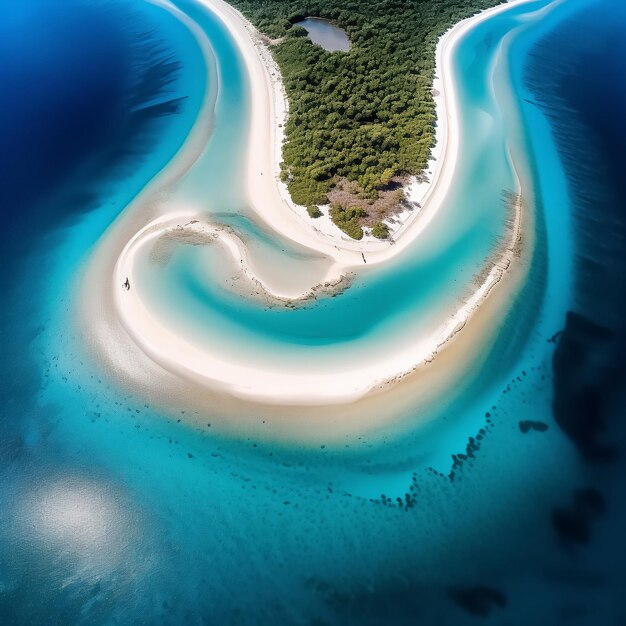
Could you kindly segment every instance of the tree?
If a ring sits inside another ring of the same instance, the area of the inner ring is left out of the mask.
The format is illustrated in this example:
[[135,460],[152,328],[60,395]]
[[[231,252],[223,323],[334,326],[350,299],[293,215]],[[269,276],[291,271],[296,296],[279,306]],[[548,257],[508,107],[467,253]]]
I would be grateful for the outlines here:
[[389,230],[387,225],[382,222],[378,222],[373,225],[371,230],[371,234],[375,237],[379,239],[387,239],[389,235]]

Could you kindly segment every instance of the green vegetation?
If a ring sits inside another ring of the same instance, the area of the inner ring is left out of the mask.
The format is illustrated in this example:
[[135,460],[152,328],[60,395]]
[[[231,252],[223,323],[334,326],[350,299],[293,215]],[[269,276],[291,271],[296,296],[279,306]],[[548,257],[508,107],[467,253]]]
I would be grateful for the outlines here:
[[352,207],[346,208],[338,204],[333,204],[330,209],[330,216],[334,223],[343,231],[351,237],[358,240],[362,239],[363,235],[363,231],[360,225],[360,218],[365,217],[367,214],[365,210],[359,207]]
[[312,218],[318,218],[322,216],[323,214],[322,212],[317,205],[312,205],[307,207],[307,211],[308,215]]
[[371,234],[375,237],[381,239],[387,239],[389,234],[389,230],[387,225],[381,222],[376,222],[373,226],[371,230]]
[[[340,181],[349,180],[358,186],[358,197],[374,201],[392,178],[420,173],[426,166],[434,140],[435,108],[431,91],[435,65],[436,41],[450,26],[482,9],[499,4],[501,0],[323,0],[231,0],[267,37],[281,40],[272,49],[282,73],[289,101],[289,117],[285,128],[287,141],[283,150],[282,178],[288,185],[292,199],[301,205],[325,204],[328,192]],[[352,43],[351,52],[327,52],[309,40],[304,30],[292,23],[306,16],[318,16],[332,20],[345,29]]]

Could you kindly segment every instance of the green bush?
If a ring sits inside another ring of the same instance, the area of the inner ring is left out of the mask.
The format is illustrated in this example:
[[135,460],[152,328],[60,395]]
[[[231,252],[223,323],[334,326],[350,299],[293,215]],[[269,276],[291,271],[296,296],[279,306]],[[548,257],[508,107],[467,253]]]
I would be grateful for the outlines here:
[[315,205],[311,205],[307,207],[307,212],[310,217],[315,219],[321,217],[323,214],[319,207]]
[[389,230],[387,225],[381,222],[376,222],[373,226],[371,230],[371,234],[375,237],[379,239],[387,239],[389,235]]
[[359,240],[363,238],[363,230],[360,224],[360,218],[365,216],[366,212],[361,207],[353,207],[345,208],[335,202],[330,209],[330,217],[337,227],[354,239]]
[[321,183],[317,181],[308,179],[299,179],[292,177],[291,181],[287,184],[292,200],[297,204],[306,206],[316,204],[324,204],[326,201],[326,195],[330,188],[328,183]]

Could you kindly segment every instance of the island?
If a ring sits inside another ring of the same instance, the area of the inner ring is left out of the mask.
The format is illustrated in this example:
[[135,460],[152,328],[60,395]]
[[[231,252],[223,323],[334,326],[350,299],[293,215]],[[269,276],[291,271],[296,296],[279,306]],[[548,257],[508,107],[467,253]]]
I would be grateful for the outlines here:
[[[437,0],[426,3],[410,3],[399,0],[350,0],[339,4],[331,0],[308,2],[233,0],[229,3],[236,7],[263,33],[280,68],[289,103],[281,175],[295,204],[313,207],[308,211],[312,218],[320,217],[319,205],[324,206],[334,224],[354,239],[362,239],[364,232],[383,239],[390,233],[386,220],[415,207],[406,186],[412,181],[422,181],[435,142],[437,118],[433,96],[437,42],[452,26],[482,10],[500,4],[502,0]],[[347,32],[350,43],[349,51],[328,51],[308,38],[304,26],[312,19],[324,19]]]

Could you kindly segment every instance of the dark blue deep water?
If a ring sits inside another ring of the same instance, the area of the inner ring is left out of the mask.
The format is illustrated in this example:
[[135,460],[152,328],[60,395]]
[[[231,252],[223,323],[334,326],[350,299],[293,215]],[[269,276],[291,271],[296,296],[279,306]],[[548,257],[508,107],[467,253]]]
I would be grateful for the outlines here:
[[626,611],[618,591],[626,587],[626,568],[622,556],[626,546],[623,530],[626,525],[626,508],[624,494],[626,427],[626,241],[626,111],[626,4],[619,2],[602,1],[582,10],[539,43],[527,67],[527,82],[550,121],[565,168],[573,206],[575,249],[575,284],[573,312],[566,327],[567,342],[561,344],[562,352],[555,356],[555,416],[577,446],[586,463],[579,488],[597,491],[597,514],[572,515],[560,526],[567,536],[576,538],[570,554],[571,579],[558,585],[558,592],[567,597],[572,623],[623,624],[626,620]]
[[[189,128],[191,120],[183,120],[188,94],[176,89],[181,66],[174,53],[174,43],[154,33],[168,25],[161,14],[145,5],[128,2],[89,2],[74,0],[58,3],[47,0],[27,0],[11,3],[0,22],[0,202],[3,224],[0,234],[2,269],[0,280],[4,303],[2,314],[2,379],[7,382],[3,405],[9,418],[1,421],[0,430],[9,429],[2,442],[13,441],[10,432],[15,426],[13,408],[31,402],[33,391],[42,382],[26,348],[42,321],[32,314],[39,286],[46,282],[47,257],[63,239],[66,228],[102,206],[113,191],[123,191],[131,200],[133,186],[140,188],[154,174],[154,166],[142,172],[159,143],[167,143],[168,119],[179,116]],[[110,201],[98,224],[103,230],[123,207]],[[81,245],[87,250],[91,242],[89,233]],[[164,152],[171,154],[175,148],[169,145]],[[185,135],[178,130],[179,144]]]
[[[69,382],[64,396],[45,395],[56,364],[43,359],[40,339],[49,323],[50,288],[65,298],[57,267],[77,265],[115,217],[181,145],[196,115],[203,87],[195,45],[166,12],[144,2],[22,0],[6,3],[0,21],[0,203],[2,406],[0,414],[0,625],[218,624],[381,624],[460,625],[469,624],[621,626],[625,624],[626,422],[626,4],[616,0],[563,0],[580,5],[535,44],[524,68],[524,81],[532,97],[526,105],[545,113],[564,168],[571,203],[575,259],[571,311],[553,339],[554,358],[530,385],[503,390],[503,406],[487,411],[480,446],[449,450],[469,456],[428,468],[420,453],[403,453],[393,470],[406,473],[415,507],[373,497],[389,484],[384,453],[374,449],[345,460],[339,455],[322,459],[306,451],[200,437],[189,427],[151,415],[148,406],[106,383],[86,362],[75,365],[94,386]],[[547,430],[517,423],[535,417],[521,411],[535,384],[552,388],[552,414]],[[80,242],[68,244],[68,232],[81,232]]]

